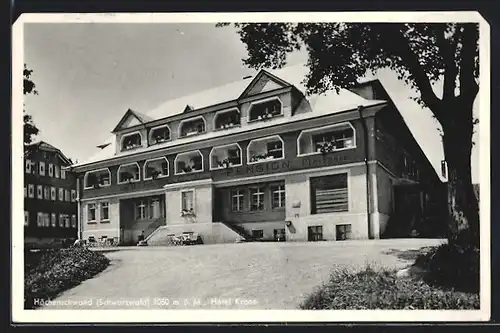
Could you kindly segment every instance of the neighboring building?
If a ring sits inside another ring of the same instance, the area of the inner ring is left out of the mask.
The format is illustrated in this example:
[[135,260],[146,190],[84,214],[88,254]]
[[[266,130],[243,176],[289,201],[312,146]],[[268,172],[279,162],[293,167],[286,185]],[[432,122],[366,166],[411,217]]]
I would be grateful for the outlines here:
[[241,235],[251,239],[301,241],[357,239],[408,236],[415,228],[431,234],[440,224],[439,216],[443,190],[440,179],[413,137],[400,114],[378,80],[363,83],[351,91],[344,90],[305,97],[302,81],[308,69],[303,66],[293,66],[272,72],[261,70],[255,77],[169,101],[146,115],[129,109],[112,132],[113,136],[94,157],[73,167],[78,176],[81,238],[114,238],[123,244],[135,243],[143,230],[149,244],[161,244],[170,235],[196,231],[206,243],[232,242]]
[[24,234],[25,244],[29,246],[54,245],[72,241],[77,238],[77,222],[76,179],[75,174],[65,169],[72,164],[70,160],[58,149],[47,143],[42,141],[25,147],[24,202]]

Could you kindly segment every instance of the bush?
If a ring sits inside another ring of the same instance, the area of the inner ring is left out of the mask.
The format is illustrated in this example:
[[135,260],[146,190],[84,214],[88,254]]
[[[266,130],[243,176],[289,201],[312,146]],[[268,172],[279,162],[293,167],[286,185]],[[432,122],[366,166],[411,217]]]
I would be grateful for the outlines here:
[[57,249],[41,250],[36,252],[30,251],[25,251],[25,260],[24,303],[26,309],[32,309],[38,306],[34,299],[43,300],[48,300],[52,299],[62,292],[73,287],[90,278],[102,271],[109,265],[109,260],[102,254],[79,247],[75,247],[67,249]]
[[409,279],[399,279],[395,277],[395,271],[377,271],[367,266],[365,270],[355,273],[349,272],[345,270],[334,273],[328,282],[309,295],[300,306],[301,309],[346,309],[351,310],[374,309],[423,309],[427,310],[434,309],[479,309],[479,294],[444,290],[431,286],[421,280],[417,281]]

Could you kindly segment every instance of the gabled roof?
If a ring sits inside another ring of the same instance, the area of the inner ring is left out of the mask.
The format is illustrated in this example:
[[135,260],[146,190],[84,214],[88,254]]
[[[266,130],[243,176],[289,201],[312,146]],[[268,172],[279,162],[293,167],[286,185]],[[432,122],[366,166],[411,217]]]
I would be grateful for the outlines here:
[[73,164],[72,163],[71,160],[64,155],[59,149],[48,143],[44,141],[40,141],[35,143],[29,144],[24,146],[24,153],[25,157],[29,156],[33,153],[40,150],[45,151],[49,151],[57,153],[57,154],[62,160],[64,162],[69,165]]
[[129,109],[125,112],[125,114],[124,115],[113,130],[112,133],[114,133],[124,128],[123,127],[131,118],[136,119],[139,123],[144,124],[148,122],[152,121],[155,119],[147,115],[140,113],[140,112]]
[[[291,86],[291,84],[279,78],[265,70],[261,70],[242,93],[239,97],[239,99],[248,96],[255,89],[257,84],[262,81],[263,81],[263,77],[267,77],[270,82],[274,84],[272,88],[279,89],[277,88]],[[260,87],[256,93],[261,92],[264,87]],[[264,81],[264,85],[265,84],[269,82]]]

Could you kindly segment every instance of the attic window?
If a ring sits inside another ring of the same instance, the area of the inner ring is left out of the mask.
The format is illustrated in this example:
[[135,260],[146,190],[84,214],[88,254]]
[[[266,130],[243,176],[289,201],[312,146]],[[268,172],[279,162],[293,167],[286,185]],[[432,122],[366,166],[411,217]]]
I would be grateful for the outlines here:
[[269,119],[282,114],[282,103],[277,97],[270,100],[264,101],[259,102],[251,105],[249,112],[249,121],[257,121]]
[[205,121],[203,117],[197,117],[192,119],[181,121],[181,122],[179,126],[179,131],[180,137],[186,137],[203,133],[206,131],[206,126]]
[[156,127],[151,129],[150,134],[150,144],[156,144],[164,142],[170,140],[170,130],[168,126],[167,125],[163,125],[163,126]]
[[122,138],[121,150],[124,151],[134,149],[138,147],[142,146],[142,137],[140,133],[141,132],[134,132],[134,133],[126,135],[125,134]]
[[215,129],[228,129],[240,125],[240,115],[239,110],[235,108],[233,109],[217,112],[214,118]]

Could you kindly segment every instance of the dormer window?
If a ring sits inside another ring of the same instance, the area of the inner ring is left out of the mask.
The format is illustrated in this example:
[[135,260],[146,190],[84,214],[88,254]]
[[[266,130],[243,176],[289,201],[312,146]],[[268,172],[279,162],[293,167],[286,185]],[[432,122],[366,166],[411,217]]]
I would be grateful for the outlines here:
[[150,130],[149,141],[151,145],[158,144],[170,140],[170,130],[168,126],[166,125],[161,125],[163,126],[155,127]]
[[128,183],[132,182],[136,182],[140,180],[140,169],[138,163],[129,163],[131,164],[127,164],[121,165],[118,169],[118,184]]
[[249,111],[249,121],[254,121],[267,120],[282,114],[282,104],[279,98],[275,97],[275,98],[265,101],[261,101],[251,104]]
[[141,132],[135,132],[133,133],[124,135],[121,140],[122,144],[121,145],[122,151],[124,151],[134,149],[142,146],[142,137],[140,133]]
[[175,161],[175,174],[181,174],[195,172],[199,172],[203,171],[204,166],[203,165],[203,157],[200,151],[190,151],[192,152],[181,153],[176,156]]
[[220,111],[215,114],[214,121],[214,128],[218,130],[232,128],[240,125],[240,115],[239,110],[235,108],[233,109],[222,111]]
[[251,140],[247,148],[247,156],[249,164],[264,162],[272,160],[280,159],[284,159],[284,143],[280,136],[278,135],[269,137]]
[[206,131],[206,126],[204,118],[202,116],[190,119],[181,121],[180,125],[179,126],[179,136],[182,137],[186,137],[203,133]]
[[[85,174],[84,179],[84,188],[86,189],[93,188],[97,188],[101,187],[108,186],[111,184],[111,174],[109,170],[110,169],[99,169],[101,170],[90,171]],[[55,197],[55,190],[54,192],[54,196],[51,197]]]

